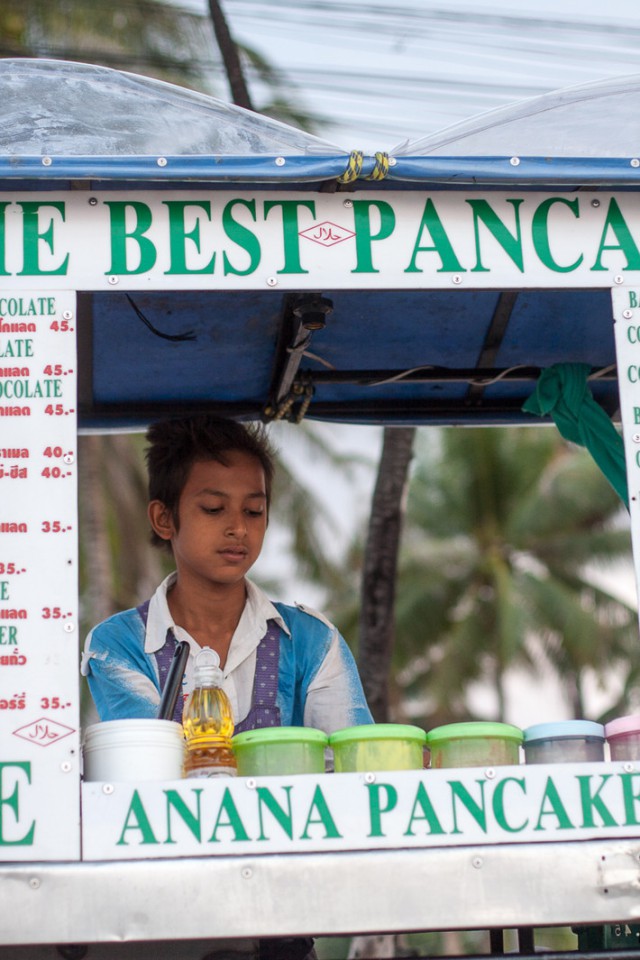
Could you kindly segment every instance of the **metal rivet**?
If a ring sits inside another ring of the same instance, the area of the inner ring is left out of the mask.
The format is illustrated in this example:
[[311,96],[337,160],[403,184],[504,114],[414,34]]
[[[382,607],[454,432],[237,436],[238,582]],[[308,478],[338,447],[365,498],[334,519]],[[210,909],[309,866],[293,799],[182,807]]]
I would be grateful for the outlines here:
[[270,286],[274,286],[278,284],[277,278],[273,277],[268,277],[266,281],[267,285]]
[[483,864],[483,861],[481,857],[477,856],[472,859],[472,866],[477,869],[481,868]]
[[73,312],[69,310],[65,310],[62,315],[64,319],[69,320],[73,319]]
[[256,783],[255,779],[251,778],[248,778],[245,783],[245,786],[249,789],[255,789],[256,787]]
[[462,283],[462,279],[461,275],[453,275],[451,279],[453,284],[458,285]]
[[108,283],[112,285],[118,284],[119,280],[119,278],[115,276],[110,276],[108,279]]
[[624,309],[622,313],[623,318],[627,319],[631,319],[633,316],[633,311],[629,309]]
[[599,207],[600,205],[600,200],[598,199],[592,199],[591,202],[591,206],[595,208]]
[[63,456],[63,462],[66,464],[72,464],[75,462],[75,458],[73,454],[72,453],[68,453]]
[[369,772],[364,775],[364,782],[370,784],[375,783],[376,779],[376,777],[374,773]]
[[60,766],[62,772],[67,773],[71,772],[72,768],[72,764],[68,761],[63,761]]
[[388,163],[389,161],[389,166],[392,167],[396,165],[397,163],[397,159],[394,157],[390,157]]
[[68,621],[64,624],[63,628],[65,632],[70,633],[74,632],[75,626],[73,623]]
[[635,168],[640,167],[640,159],[636,158],[632,158],[630,162],[630,165]]
[[249,879],[252,877],[253,873],[252,869],[249,867],[244,867],[241,871],[241,875],[244,880]]
[[90,197],[88,200],[89,205],[95,206],[99,203],[96,197]]
[[113,785],[109,783],[105,783],[102,788],[102,792],[106,795],[108,795],[113,794],[114,790],[114,789]]
[[33,877],[29,879],[29,887],[32,889],[37,890],[40,886],[40,882],[39,878],[35,877]]
[[278,166],[284,166],[286,162],[285,158],[280,156],[275,159],[275,164]]
[[634,443],[640,443],[640,434],[636,433],[634,435],[633,433],[632,439]]
[[624,281],[624,277],[620,275],[616,275],[614,278],[614,283],[617,284],[622,284]]
[[161,157],[157,159],[157,165],[161,167],[165,167],[167,164],[167,159],[163,157]]
[[513,166],[517,166],[520,165],[520,159],[517,157],[512,157],[510,160],[510,164]]
[[41,163],[42,161],[42,165],[46,166],[50,166],[52,163],[52,159],[49,157],[43,157]]
[[496,775],[496,772],[494,768],[487,768],[485,771],[485,777],[488,779],[494,779]]
[[353,201],[349,199],[345,199],[343,202],[343,206],[346,208],[351,208],[353,205]]
[[635,768],[633,763],[627,762],[623,763],[623,768],[624,772],[629,773],[633,772]]

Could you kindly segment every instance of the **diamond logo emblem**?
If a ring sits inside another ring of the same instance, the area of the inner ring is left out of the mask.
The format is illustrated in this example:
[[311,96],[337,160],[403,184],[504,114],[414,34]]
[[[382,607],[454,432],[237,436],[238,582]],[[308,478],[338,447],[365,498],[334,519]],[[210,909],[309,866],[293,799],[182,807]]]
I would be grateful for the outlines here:
[[54,720],[50,720],[46,718],[42,718],[14,731],[14,735],[27,741],[45,747],[75,732],[73,728],[70,728]]
[[300,232],[300,236],[326,247],[332,246],[343,241],[355,236],[354,232],[338,225],[330,221],[326,221]]

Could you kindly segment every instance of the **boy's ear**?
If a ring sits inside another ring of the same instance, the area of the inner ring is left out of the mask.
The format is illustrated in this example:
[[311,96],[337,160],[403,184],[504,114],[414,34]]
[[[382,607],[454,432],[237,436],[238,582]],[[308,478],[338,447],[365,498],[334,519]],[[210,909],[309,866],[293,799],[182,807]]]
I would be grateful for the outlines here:
[[161,538],[168,541],[173,536],[175,529],[171,512],[160,500],[152,500],[148,506],[148,517],[153,530]]

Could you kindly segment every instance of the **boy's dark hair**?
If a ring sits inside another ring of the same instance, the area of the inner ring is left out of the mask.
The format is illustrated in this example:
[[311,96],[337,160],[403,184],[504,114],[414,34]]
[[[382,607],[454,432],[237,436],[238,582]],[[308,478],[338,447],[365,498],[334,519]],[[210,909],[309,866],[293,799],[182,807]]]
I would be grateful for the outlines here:
[[[146,436],[149,445],[145,451],[148,473],[148,485],[149,501],[157,500],[163,503],[171,513],[175,526],[179,528],[178,504],[192,467],[197,462],[213,460],[228,466],[227,454],[237,451],[256,457],[264,470],[267,507],[270,502],[274,470],[273,453],[263,427],[255,424],[245,424],[207,414],[202,414],[181,418],[153,422],[148,429]],[[170,548],[170,544],[152,531],[151,539],[152,545]]]

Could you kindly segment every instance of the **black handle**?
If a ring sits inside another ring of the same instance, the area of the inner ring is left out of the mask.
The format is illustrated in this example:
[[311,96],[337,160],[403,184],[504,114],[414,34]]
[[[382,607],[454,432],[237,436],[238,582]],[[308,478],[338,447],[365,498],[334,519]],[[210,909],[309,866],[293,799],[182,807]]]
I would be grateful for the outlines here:
[[157,718],[164,720],[172,720],[190,650],[188,641],[179,641],[177,645],[169,668],[158,711]]

